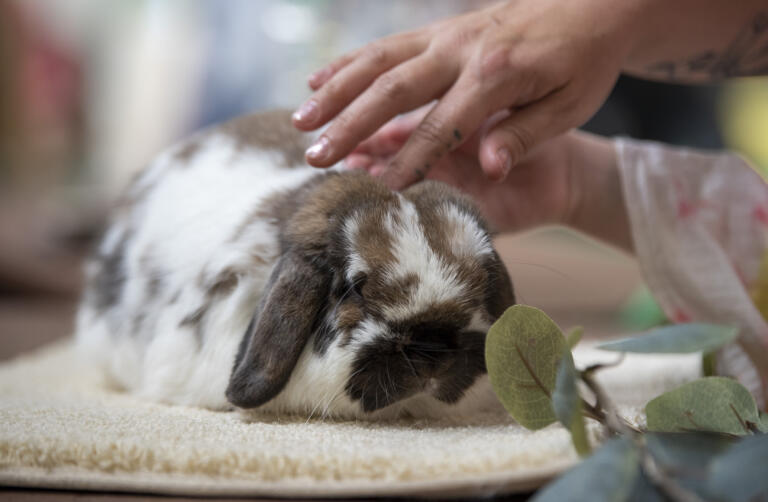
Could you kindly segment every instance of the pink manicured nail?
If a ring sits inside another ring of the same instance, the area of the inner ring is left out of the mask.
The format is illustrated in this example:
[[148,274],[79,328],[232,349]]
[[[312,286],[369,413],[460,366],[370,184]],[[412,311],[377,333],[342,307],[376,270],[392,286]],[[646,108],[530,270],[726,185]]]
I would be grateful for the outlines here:
[[507,176],[512,166],[512,161],[510,153],[507,148],[502,147],[498,149],[496,154],[499,164],[501,168],[501,177],[502,179]]
[[315,88],[319,85],[325,81],[330,74],[330,69],[324,68],[312,74],[308,78],[308,82],[311,87]]
[[319,114],[319,109],[317,103],[314,99],[310,99],[303,104],[297,111],[295,111],[292,117],[294,121],[301,122],[309,123],[314,122],[317,118]]
[[312,146],[307,149],[305,153],[307,157],[313,160],[321,161],[328,157],[330,153],[330,142],[328,138],[322,135]]

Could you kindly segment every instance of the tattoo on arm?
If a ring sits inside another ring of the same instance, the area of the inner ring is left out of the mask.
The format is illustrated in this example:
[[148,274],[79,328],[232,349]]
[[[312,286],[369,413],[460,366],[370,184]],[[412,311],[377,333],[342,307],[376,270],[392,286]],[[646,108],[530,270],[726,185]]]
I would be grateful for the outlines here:
[[673,81],[695,79],[717,80],[732,77],[768,74],[768,11],[759,12],[724,51],[708,50],[683,61],[659,61],[648,67],[647,71],[654,75]]

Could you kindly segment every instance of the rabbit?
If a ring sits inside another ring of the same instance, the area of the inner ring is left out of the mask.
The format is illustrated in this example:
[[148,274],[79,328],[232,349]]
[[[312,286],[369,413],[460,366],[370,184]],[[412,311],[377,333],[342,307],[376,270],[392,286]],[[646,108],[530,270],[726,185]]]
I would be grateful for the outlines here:
[[313,416],[356,418],[439,415],[464,409],[470,412],[492,397],[484,363],[485,332],[515,299],[511,281],[492,243],[489,230],[471,200],[450,186],[427,180],[398,193],[363,172],[339,169],[319,170],[306,165],[303,154],[310,137],[292,128],[288,111],[269,111],[242,117],[199,133],[159,155],[132,183],[117,204],[105,234],[85,266],[86,285],[77,316],[76,343],[91,364],[99,364],[114,384],[140,397],[159,402],[224,410],[238,409]]

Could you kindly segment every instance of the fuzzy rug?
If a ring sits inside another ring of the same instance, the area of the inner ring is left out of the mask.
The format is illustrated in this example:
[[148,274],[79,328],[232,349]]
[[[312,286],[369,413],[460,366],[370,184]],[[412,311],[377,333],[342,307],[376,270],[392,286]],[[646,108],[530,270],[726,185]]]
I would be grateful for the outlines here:
[[[465,422],[412,420],[386,423],[344,422],[266,417],[246,417],[236,412],[227,413],[149,403],[109,389],[92,369],[79,361],[70,342],[62,342],[0,365],[0,485],[200,495],[329,496],[413,495],[425,496],[475,496],[531,490],[574,463],[576,459],[566,431],[556,424],[536,432],[527,431],[501,415],[482,415]],[[603,372],[601,380],[626,417],[642,423],[641,406],[650,398],[699,375],[699,356],[632,356],[617,367]],[[576,364],[615,360],[617,355],[584,348],[577,350]]]

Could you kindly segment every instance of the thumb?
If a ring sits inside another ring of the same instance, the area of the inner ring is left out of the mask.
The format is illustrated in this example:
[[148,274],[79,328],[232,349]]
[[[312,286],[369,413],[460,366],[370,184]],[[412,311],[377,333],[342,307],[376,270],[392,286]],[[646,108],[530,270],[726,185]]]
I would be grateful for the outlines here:
[[511,168],[523,159],[527,153],[540,143],[577,126],[575,118],[564,112],[566,100],[561,93],[556,93],[530,105],[517,109],[508,117],[491,127],[480,141],[479,160],[483,171],[488,178],[495,181],[501,181],[505,179]]

